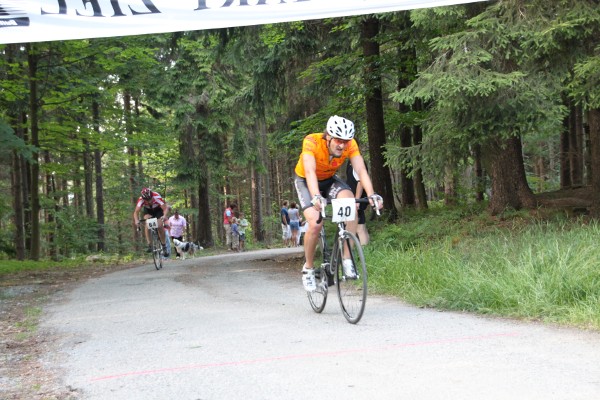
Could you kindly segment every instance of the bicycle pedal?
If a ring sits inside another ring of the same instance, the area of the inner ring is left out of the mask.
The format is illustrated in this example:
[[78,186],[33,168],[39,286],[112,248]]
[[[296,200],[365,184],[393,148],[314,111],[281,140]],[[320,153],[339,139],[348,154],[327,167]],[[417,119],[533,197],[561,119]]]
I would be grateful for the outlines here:
[[315,280],[316,279],[321,279],[322,270],[321,270],[317,268],[315,268],[314,273]]

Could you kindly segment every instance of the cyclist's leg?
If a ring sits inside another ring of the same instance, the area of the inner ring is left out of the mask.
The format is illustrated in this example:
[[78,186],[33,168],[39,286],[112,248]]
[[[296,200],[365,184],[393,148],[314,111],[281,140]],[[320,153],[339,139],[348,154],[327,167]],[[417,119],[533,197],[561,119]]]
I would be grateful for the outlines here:
[[[151,242],[150,231],[146,223],[144,223],[144,233],[148,246],[151,246]],[[144,209],[144,214],[143,218],[146,219],[152,218],[152,216],[148,211],[147,209]]]
[[306,263],[305,265],[308,270],[314,268],[314,256],[317,243],[322,225],[322,221],[318,225],[317,221],[319,218],[319,213],[313,206],[311,202],[312,198],[308,189],[305,179],[296,176],[295,181],[295,185],[298,195],[300,207],[303,213],[307,226],[304,238],[304,247]]
[[369,234],[366,225],[366,218],[365,211],[361,206],[357,211],[357,236],[362,246],[368,245],[369,240]]
[[[327,194],[329,198],[333,199],[350,198],[354,198],[354,195],[349,186],[338,178],[334,176],[334,181],[331,186]],[[350,221],[346,222],[346,229],[356,235],[357,225],[357,220],[355,219],[354,221]],[[350,257],[348,246],[344,246],[344,260]]]
[[153,216],[157,218],[158,220],[158,233],[159,239],[164,249],[165,245],[166,247],[165,232],[164,225],[164,221],[162,218],[164,215],[162,208],[158,207],[153,210]]
[[164,222],[163,221],[159,219],[158,230],[159,238],[162,245],[165,246],[167,242],[166,243],[166,238],[164,226]]
[[304,239],[304,246],[306,262],[306,266],[308,269],[313,268],[314,264],[314,258],[316,247],[323,222],[317,223],[319,216],[319,212],[312,207],[311,207],[304,210],[303,214],[308,224],[305,234]]

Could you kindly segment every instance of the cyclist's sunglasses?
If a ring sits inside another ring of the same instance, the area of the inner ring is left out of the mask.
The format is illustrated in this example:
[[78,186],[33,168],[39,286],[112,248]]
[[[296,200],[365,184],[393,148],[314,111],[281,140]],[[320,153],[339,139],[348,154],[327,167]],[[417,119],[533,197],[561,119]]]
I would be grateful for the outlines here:
[[332,137],[332,140],[335,144],[340,145],[346,145],[350,143],[350,140],[345,140],[337,138]]

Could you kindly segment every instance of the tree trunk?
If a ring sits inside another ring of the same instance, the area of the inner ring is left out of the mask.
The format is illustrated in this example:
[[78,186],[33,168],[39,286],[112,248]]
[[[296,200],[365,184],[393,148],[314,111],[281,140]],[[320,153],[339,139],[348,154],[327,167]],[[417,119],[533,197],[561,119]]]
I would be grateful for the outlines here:
[[93,202],[93,192],[92,185],[93,179],[92,158],[88,139],[84,139],[84,150],[82,155],[83,159],[84,177],[84,198],[86,214],[86,218],[92,219],[94,215]]
[[30,164],[31,175],[30,192],[31,216],[31,241],[30,258],[36,261],[40,259],[41,244],[40,221],[39,176],[39,154],[37,149],[39,149],[39,115],[38,94],[37,71],[39,57],[34,44],[29,43],[26,45],[28,56],[29,102],[29,117],[31,137],[31,143],[34,147]]
[[[21,156],[16,151],[12,151],[12,171],[11,178],[13,201],[15,231],[14,242],[16,259],[20,261],[25,260],[25,233],[24,218],[23,189],[22,180],[23,182],[21,163]],[[12,126],[17,126],[17,136],[19,136],[19,131],[22,130],[21,124],[15,124]]]
[[590,209],[591,216],[597,219],[600,218],[600,109],[596,108],[588,111],[588,117],[591,163],[591,192],[593,193],[591,211]]
[[371,163],[371,174],[374,190],[382,196],[387,210],[390,210],[390,220],[395,220],[397,216],[397,211],[395,207],[393,190],[389,168],[385,166],[385,160],[383,154],[386,143],[381,76],[379,68],[380,58],[380,46],[376,39],[379,32],[379,20],[374,17],[368,17],[361,23],[363,52],[365,57],[365,66],[364,77],[367,93],[365,97],[366,107],[367,130],[369,142],[369,151]]
[[[46,208],[45,211],[46,220],[47,244],[48,254],[52,260],[58,260],[58,250],[55,238],[56,228],[56,222],[55,213],[50,208]],[[46,172],[45,177],[46,197],[50,200],[54,195],[55,188],[53,182],[53,177],[50,172]],[[50,154],[48,150],[43,150],[44,164],[49,165],[51,162]],[[55,207],[57,206],[55,202]]]
[[[428,209],[427,196],[427,192],[425,187],[421,168],[416,168],[414,175],[414,181],[417,204],[418,208],[423,209]],[[413,129],[413,141],[414,145],[420,145],[422,142],[422,128],[419,126],[415,126]],[[415,105],[415,111],[422,111],[423,106],[421,101],[417,101]]]
[[583,140],[581,114],[581,106],[572,105],[571,107],[569,129],[569,156],[570,176],[571,186],[576,187],[581,186],[583,181]]
[[540,193],[544,191],[545,177],[546,173],[544,163],[544,158],[540,156],[537,156],[534,168],[536,172],[536,175],[538,179],[537,186],[537,191]]
[[[128,169],[129,187],[132,207],[134,208],[139,197],[138,194],[141,188],[138,187],[139,183],[137,177],[135,160],[136,156],[136,149],[131,145],[127,145],[128,161]],[[124,115],[126,136],[133,142],[133,126],[131,104],[131,95],[126,91],[123,96]],[[143,238],[144,234],[139,234],[135,226],[132,230],[133,234],[132,239],[135,244],[136,250],[140,250],[141,242],[140,237]]]
[[255,166],[251,164],[251,187],[252,209],[252,220],[251,222],[254,234],[255,239],[260,242],[264,242],[265,238],[264,226],[262,217],[263,213],[261,207],[262,207],[260,199],[261,193],[261,186],[260,175],[257,171]]
[[[415,196],[414,183],[413,179],[409,177],[409,172],[406,167],[402,167],[400,173],[401,195],[401,203],[403,207],[413,207],[415,204]],[[412,135],[411,128],[407,126],[401,127],[400,137],[401,147],[407,148],[412,146]],[[408,108],[401,105],[399,105],[399,112],[409,112]]]
[[[93,161],[92,154],[90,150],[89,140],[86,137],[83,141],[84,145],[83,156],[84,178],[84,193],[86,216],[89,221],[92,221],[94,217],[93,190],[93,170],[92,163]],[[88,244],[88,250],[91,252],[95,250],[96,245],[91,240]]]
[[481,150],[485,152],[485,160],[489,162],[489,167],[485,168],[490,172],[492,188],[492,194],[490,202],[489,209],[492,215],[497,215],[508,209],[535,208],[536,202],[533,193],[527,184],[523,160],[521,141],[519,137],[513,137],[508,139],[495,141],[487,145]]
[[572,184],[571,178],[569,158],[570,149],[569,146],[569,118],[568,116],[563,119],[563,129],[560,135],[560,147],[559,151],[560,167],[560,188],[565,189],[570,188]]
[[456,187],[457,185],[457,180],[454,171],[452,167],[448,165],[446,165],[444,173],[444,201],[445,205],[455,205],[458,203]]
[[[592,182],[591,181],[592,168],[591,163],[591,151],[590,132],[588,123],[583,123],[582,127],[584,140],[584,152],[583,156],[585,161],[584,162],[584,186],[590,186]],[[551,172],[554,169],[550,168]],[[551,141],[550,144],[551,147]]]
[[[196,237],[200,245],[206,248],[213,247],[214,245],[214,240],[212,234],[210,199],[210,195],[208,173],[207,169],[204,169],[205,173],[200,176],[198,180],[198,212]],[[217,216],[218,223],[221,223],[220,216]]]
[[[192,164],[196,170],[186,172],[195,178],[197,186],[197,198],[192,194],[192,204],[197,204],[198,211],[195,229],[195,236],[200,245],[206,248],[215,246],[214,240],[212,232],[211,211],[210,180],[209,164],[207,156],[205,143],[211,139],[209,129],[203,124],[198,124],[197,121],[205,120],[210,116],[209,102],[210,96],[204,91],[200,96],[190,96],[190,103],[193,105],[195,112],[190,118],[190,122],[186,128],[184,139],[184,145],[181,151],[184,159],[193,160]],[[217,209],[217,230],[220,234],[222,230],[222,222],[219,202],[214,202],[213,207]],[[227,149],[221,148],[221,154],[225,154]],[[222,139],[218,138],[218,144],[223,145]]]
[[[96,214],[98,228],[97,235],[98,233],[97,251],[101,252],[105,251],[105,217],[104,206],[103,185],[102,154],[99,148],[97,146],[94,151],[95,178]],[[92,106],[93,124],[95,133],[99,138],[101,134],[100,127],[100,114],[99,103],[95,100],[93,100]]]
[[485,185],[482,162],[481,159],[481,146],[478,144],[473,147],[473,153],[475,173],[475,184],[476,192],[475,199],[478,203],[484,201]]
[[[413,82],[416,76],[416,64],[414,61],[416,58],[416,52],[413,45],[407,45],[407,32],[410,32],[411,23],[409,11],[398,13],[400,32],[399,42],[403,44],[397,48],[398,83],[397,90],[400,91],[405,88]],[[403,165],[400,170],[401,203],[403,207],[413,207],[415,204],[415,186],[413,178],[409,177],[410,170]],[[412,126],[401,123],[400,130],[400,139],[401,147],[407,148],[412,146]],[[398,112],[401,114],[406,114],[412,111],[411,108],[403,103],[398,103]]]
[[[11,154],[11,189],[14,214],[14,236],[15,258],[20,261],[24,260],[26,256],[25,246],[24,193],[23,177],[24,173],[22,166],[22,156],[14,149]],[[20,107],[16,107],[6,112],[9,116],[9,122],[13,128],[15,136],[23,140],[24,136],[23,127],[25,122]],[[12,44],[6,45],[6,57],[9,64],[14,63],[19,53],[19,45]],[[8,73],[9,79],[17,79],[17,73]]]
[[261,178],[263,194],[260,198],[261,203],[261,211],[267,217],[272,215],[273,211],[270,206],[272,204],[271,199],[271,192],[270,190],[271,186],[269,176],[270,178],[269,168],[270,166],[268,152],[267,136],[268,136],[264,113],[260,119],[259,118],[257,129],[258,127],[260,142],[260,161],[265,172],[261,174]]

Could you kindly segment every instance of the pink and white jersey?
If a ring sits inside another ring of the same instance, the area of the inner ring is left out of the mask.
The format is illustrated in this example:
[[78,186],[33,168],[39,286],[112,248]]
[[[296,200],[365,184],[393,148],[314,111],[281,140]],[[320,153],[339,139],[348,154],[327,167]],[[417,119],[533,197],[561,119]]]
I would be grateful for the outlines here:
[[137,203],[137,207],[142,207],[150,209],[154,209],[158,207],[161,207],[165,203],[163,199],[160,194],[156,192],[152,192],[152,197],[151,199],[147,201],[140,197],[139,198]]

